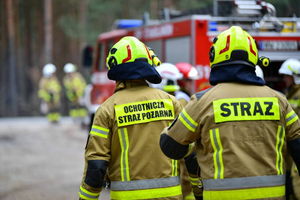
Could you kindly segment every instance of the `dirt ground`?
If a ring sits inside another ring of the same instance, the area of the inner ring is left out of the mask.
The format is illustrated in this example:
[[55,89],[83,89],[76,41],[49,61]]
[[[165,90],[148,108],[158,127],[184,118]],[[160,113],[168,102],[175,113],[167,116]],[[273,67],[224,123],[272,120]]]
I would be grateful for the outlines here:
[[[69,118],[63,118],[59,124],[49,124],[45,118],[41,117],[32,117],[28,118],[0,118],[0,200],[68,200],[79,199],[77,194],[80,183],[84,165],[83,154],[87,135],[87,131],[82,129]],[[104,200],[109,199],[108,191],[103,191],[99,199]]]

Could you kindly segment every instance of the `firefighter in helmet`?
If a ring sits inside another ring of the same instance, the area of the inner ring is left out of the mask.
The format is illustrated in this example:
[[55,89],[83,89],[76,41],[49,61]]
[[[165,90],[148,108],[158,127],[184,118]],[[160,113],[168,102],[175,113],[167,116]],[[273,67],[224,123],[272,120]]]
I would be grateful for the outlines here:
[[175,94],[180,88],[180,86],[178,84],[178,80],[181,79],[182,75],[178,70],[175,65],[174,65],[170,63],[162,63],[160,66],[156,67],[156,69],[160,75],[162,79],[161,83],[157,84],[151,84],[151,87],[153,87],[164,91],[175,96]]
[[161,149],[169,158],[180,159],[188,152],[189,144],[195,142],[197,157],[201,172],[200,172],[203,183],[203,199],[211,200],[258,199],[285,199],[285,173],[286,165],[285,160],[288,148],[298,168],[300,167],[300,120],[283,95],[265,85],[265,81],[255,75],[255,64],[268,64],[268,59],[259,59],[257,47],[253,38],[239,26],[233,26],[219,34],[214,40],[209,54],[211,70],[209,82],[213,87],[195,94],[171,126],[163,130],[160,140]]
[[64,69],[65,75],[63,79],[63,83],[65,88],[67,98],[70,104],[69,116],[70,115],[74,120],[79,119],[83,122],[85,117],[87,116],[87,111],[81,102],[84,94],[84,91],[86,87],[86,82],[82,75],[78,72],[75,65],[71,63],[68,63],[64,65]]
[[55,65],[54,65],[50,63],[44,66],[42,72],[43,76],[40,81],[39,84],[39,88],[38,95],[41,100],[42,100],[41,105],[43,112],[45,112],[47,116],[48,121],[53,123],[58,122],[60,118],[60,114],[59,109],[60,109],[61,91],[61,86],[56,76],[55,75],[56,69]]
[[[283,74],[283,79],[286,87],[285,91],[284,91],[289,102],[292,107],[295,111],[298,116],[300,115],[300,61],[296,59],[290,58],[289,58],[282,64],[279,70],[279,74]],[[298,199],[300,200],[300,178],[298,175],[296,166],[292,163],[292,159],[288,159],[288,163],[289,165],[287,168],[287,186],[291,187],[287,189],[287,194],[288,198],[289,200],[289,196],[294,196]],[[290,172],[291,174],[291,180],[290,177]]]
[[185,105],[190,101],[190,97],[194,92],[195,88],[194,85],[195,79],[196,81],[199,77],[197,69],[190,64],[185,62],[179,62],[181,63],[177,63],[176,66],[179,71],[183,76],[182,77],[178,82],[180,86],[180,89],[178,93],[177,91],[176,98],[184,105]]
[[[200,179],[196,170],[187,171],[193,168],[189,167],[192,164],[197,163],[196,159],[195,154],[191,154],[188,159],[184,159],[180,160],[180,178],[181,182],[183,199],[185,200],[202,199],[202,184]],[[181,99],[176,97],[183,97],[180,93],[180,87],[178,84],[178,80],[182,79],[183,76],[177,68],[176,66],[170,63],[163,63],[156,68],[162,78],[161,84],[151,84],[152,87],[160,89],[174,96],[181,102]],[[190,161],[194,158],[194,162]],[[184,106],[185,104],[180,103]]]
[[174,160],[167,158],[161,151],[158,143],[161,130],[169,125],[182,108],[179,102],[172,96],[160,90],[149,87],[146,81],[153,83],[161,83],[161,78],[154,66],[160,63],[152,50],[151,50],[135,37],[127,36],[118,41],[110,50],[106,60],[108,71],[108,78],[116,81],[116,88],[114,94],[103,103],[96,112],[87,143],[85,154],[85,167],[83,179],[80,188],[79,195],[81,199],[98,199],[102,187],[105,174],[110,181],[110,193],[111,199],[181,199],[181,190],[179,176],[178,162]]

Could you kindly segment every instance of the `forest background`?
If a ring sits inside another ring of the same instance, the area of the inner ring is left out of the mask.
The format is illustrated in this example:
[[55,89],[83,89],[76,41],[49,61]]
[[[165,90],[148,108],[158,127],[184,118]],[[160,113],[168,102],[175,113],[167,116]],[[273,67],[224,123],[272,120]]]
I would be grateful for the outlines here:
[[[47,63],[51,62],[57,66],[57,75],[61,81],[63,74],[63,68],[64,64],[70,62],[76,64],[89,83],[90,68],[82,65],[82,53],[84,48],[88,46],[95,46],[97,37],[101,33],[111,30],[116,19],[142,19],[145,13],[149,13],[151,19],[163,19],[163,9],[167,8],[185,13],[213,14],[213,0],[0,0],[0,113],[0,117],[40,115],[39,100],[37,96],[38,84],[43,66]],[[300,16],[300,7],[299,0],[266,0],[274,5],[277,11],[277,16],[282,17]],[[66,103],[65,98],[61,112],[66,113]]]

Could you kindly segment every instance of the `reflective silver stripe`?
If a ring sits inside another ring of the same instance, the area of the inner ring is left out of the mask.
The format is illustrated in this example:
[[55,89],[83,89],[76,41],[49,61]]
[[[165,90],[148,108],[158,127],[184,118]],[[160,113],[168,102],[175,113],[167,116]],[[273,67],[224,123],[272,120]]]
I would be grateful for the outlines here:
[[99,195],[96,196],[90,195],[81,190],[80,189],[80,194],[84,196],[85,197],[92,199],[98,200]]
[[101,130],[96,128],[93,128],[90,130],[104,135],[108,135],[108,131]]
[[297,114],[295,113],[293,114],[285,120],[288,122],[293,119],[293,118],[297,116]]
[[287,113],[287,116],[291,114],[290,113],[294,113],[292,115],[286,118],[286,126],[288,126],[292,124],[292,123],[298,119],[298,115],[293,111],[291,111],[288,115]]
[[285,183],[285,175],[272,175],[270,176],[259,176],[251,177],[235,178],[215,179],[209,179],[203,180],[204,191],[205,190],[227,190],[232,189],[253,188],[262,187],[277,186],[284,185]]
[[111,190],[117,190],[115,191],[121,190],[125,191],[130,190],[137,190],[146,189],[159,188],[170,187],[175,186],[180,184],[179,177],[177,176],[173,177],[163,178],[155,179],[151,179],[137,180],[122,182],[124,181],[112,181],[111,184]]
[[196,129],[196,126],[191,122],[190,121],[183,113],[180,113],[180,115],[188,125],[194,129]]

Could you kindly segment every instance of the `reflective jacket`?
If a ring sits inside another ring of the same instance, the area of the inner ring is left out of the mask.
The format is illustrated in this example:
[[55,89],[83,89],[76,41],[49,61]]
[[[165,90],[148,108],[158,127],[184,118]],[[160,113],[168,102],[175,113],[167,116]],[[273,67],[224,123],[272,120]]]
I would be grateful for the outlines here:
[[159,139],[161,131],[170,124],[179,113],[182,108],[179,102],[172,96],[160,90],[148,87],[146,81],[127,81],[125,82],[117,82],[117,88],[115,93],[102,104],[96,112],[94,120],[87,144],[85,155],[85,168],[84,175],[79,194],[82,199],[98,199],[103,183],[103,178],[107,168],[107,176],[111,182],[111,199],[152,199],[156,198],[163,199],[181,199],[181,190],[179,178],[179,166],[177,161],[167,158],[160,149],[159,144]]
[[57,104],[61,103],[60,102],[60,98],[61,86],[56,76],[52,76],[50,77],[44,77],[40,80],[39,87],[38,96],[44,101],[48,103]]
[[76,101],[82,96],[83,96],[86,85],[86,83],[83,77],[80,73],[76,72],[72,72],[72,73],[66,75],[63,80],[64,86],[66,89],[66,93],[67,97],[71,102]]
[[292,107],[298,115],[299,117],[300,113],[300,85],[295,85],[293,86],[291,87],[293,88],[290,88],[286,95],[287,98]]
[[300,136],[300,122],[297,115],[293,110],[284,96],[266,86],[261,86],[237,83],[219,83],[214,87],[202,92],[195,94],[190,101],[170,127],[165,129],[161,137],[161,143],[162,149],[169,157],[173,157],[175,152],[177,159],[179,154],[184,155],[187,150],[187,144],[191,143],[196,141],[196,149],[198,162],[200,166],[204,190],[203,199],[209,200],[260,199],[285,199],[285,159],[288,146],[297,165],[300,166],[300,150],[299,146]]

